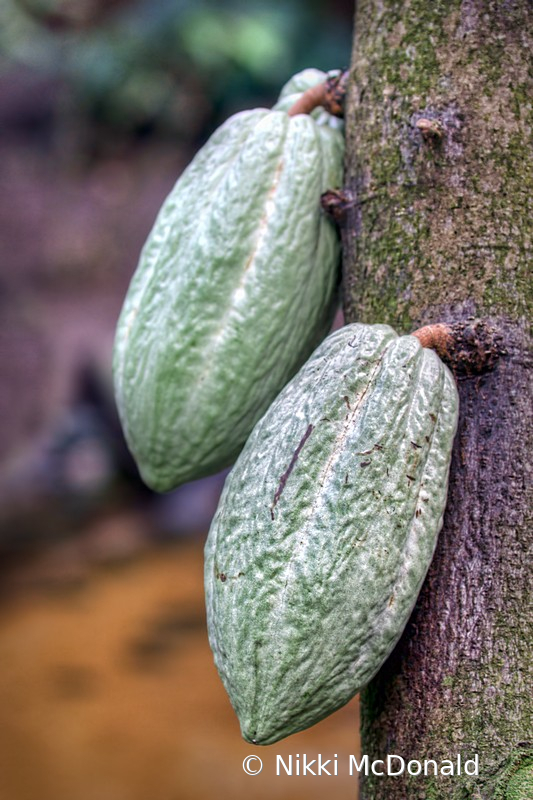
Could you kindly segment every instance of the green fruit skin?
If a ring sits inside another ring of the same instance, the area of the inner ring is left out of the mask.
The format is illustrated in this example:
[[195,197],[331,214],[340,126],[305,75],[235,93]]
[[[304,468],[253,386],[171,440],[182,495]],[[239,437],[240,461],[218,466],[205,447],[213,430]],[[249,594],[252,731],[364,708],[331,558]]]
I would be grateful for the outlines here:
[[233,462],[256,421],[328,331],[336,305],[339,276],[339,236],[332,223],[321,213],[320,193],[342,184],[343,133],[302,114],[291,118],[284,111],[257,109],[236,114],[217,130],[181,176],[163,206],[141,254],[140,262],[128,291],[117,328],[114,353],[115,396],[125,435],[146,484],[162,492],[188,481],[214,472]]
[[294,75],[285,83],[280,92],[276,108],[288,97],[300,94],[316,85],[325,81],[328,77],[326,72],[315,68],[307,68]]
[[458,411],[457,393],[453,377],[434,352],[423,348],[414,336],[399,336],[388,326],[354,324],[329,336],[281,393],[255,428],[228,478],[207,540],[205,575],[208,631],[215,662],[241,724],[243,738],[255,744],[269,744],[314,724],[350,700],[378,671],[398,640],[412,610],[432,557],[445,508],[449,467]]

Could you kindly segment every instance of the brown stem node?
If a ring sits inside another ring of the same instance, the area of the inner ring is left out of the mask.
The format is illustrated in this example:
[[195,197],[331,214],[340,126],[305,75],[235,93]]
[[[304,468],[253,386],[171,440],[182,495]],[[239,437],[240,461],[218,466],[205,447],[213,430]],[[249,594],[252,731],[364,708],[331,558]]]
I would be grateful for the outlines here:
[[439,121],[435,119],[422,118],[417,121],[416,126],[417,128],[425,139],[441,139],[444,134],[444,127]]
[[505,350],[501,347],[501,337],[496,329],[483,320],[470,320],[465,322],[451,323],[439,323],[425,326],[415,331],[413,335],[418,338],[422,346],[434,350],[439,356],[454,372],[458,376],[469,376],[492,370],[498,357],[505,354]]
[[336,190],[332,189],[327,191],[322,194],[320,199],[322,209],[337,225],[341,226],[345,224],[348,213],[355,204],[355,199],[353,194],[347,190]]
[[326,80],[326,97],[324,105],[325,109],[332,115],[342,118],[344,117],[344,108],[349,74],[349,70],[344,70],[337,75],[331,76]]

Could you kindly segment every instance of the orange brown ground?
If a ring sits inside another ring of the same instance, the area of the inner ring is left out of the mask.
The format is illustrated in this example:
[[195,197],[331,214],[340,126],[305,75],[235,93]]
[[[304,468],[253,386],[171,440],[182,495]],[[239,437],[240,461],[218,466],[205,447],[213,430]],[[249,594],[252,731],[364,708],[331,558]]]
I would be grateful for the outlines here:
[[[307,800],[322,797],[325,791],[333,798],[354,798],[357,781],[348,777],[346,768],[339,777],[275,777],[275,756],[302,753],[330,756],[337,752],[340,766],[358,749],[358,709],[354,702],[308,731],[266,748],[254,748],[241,739],[238,725],[213,664],[205,629],[202,580],[202,542],[194,542],[148,550],[113,566],[96,566],[80,581],[40,584],[27,574],[0,609],[0,800],[204,800],[209,797]],[[243,773],[242,758],[256,751],[264,760],[264,771],[254,778]],[[55,558],[47,554],[48,570]]]

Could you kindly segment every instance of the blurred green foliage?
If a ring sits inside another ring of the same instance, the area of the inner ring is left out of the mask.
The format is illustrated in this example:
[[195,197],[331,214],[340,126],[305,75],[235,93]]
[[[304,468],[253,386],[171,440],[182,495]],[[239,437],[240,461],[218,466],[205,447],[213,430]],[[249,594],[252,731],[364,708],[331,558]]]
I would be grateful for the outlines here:
[[194,136],[241,107],[272,102],[282,84],[295,72],[309,65],[328,70],[348,64],[351,41],[351,2],[332,5],[310,0],[288,0],[279,4],[253,0],[134,0],[2,0],[0,7],[0,76],[22,64],[58,80],[68,88],[80,112],[126,133],[153,129]]

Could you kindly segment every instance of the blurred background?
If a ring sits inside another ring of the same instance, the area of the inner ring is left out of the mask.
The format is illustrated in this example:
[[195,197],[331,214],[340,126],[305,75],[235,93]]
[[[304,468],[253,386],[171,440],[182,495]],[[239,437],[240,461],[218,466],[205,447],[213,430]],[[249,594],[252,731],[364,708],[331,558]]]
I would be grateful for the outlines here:
[[[0,0],[0,800],[194,800],[207,797],[318,798],[326,786],[333,797],[355,797],[356,786],[346,773],[335,778],[275,778],[275,756],[294,753],[338,755],[339,764],[358,749],[356,702],[312,729],[271,747],[253,749],[241,740],[237,723],[212,662],[205,629],[202,567],[203,545],[224,479],[224,473],[157,497],[142,485],[122,439],[111,392],[111,354],[115,323],[140,250],[164,198],[197,149],[227,116],[246,107],[271,106],[284,82],[296,71],[311,66],[327,70],[349,64],[354,0],[287,0],[282,4],[245,0]],[[266,765],[255,778],[243,774],[242,759],[258,750]]]

